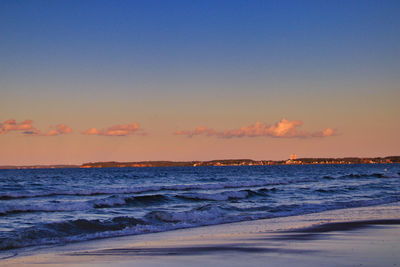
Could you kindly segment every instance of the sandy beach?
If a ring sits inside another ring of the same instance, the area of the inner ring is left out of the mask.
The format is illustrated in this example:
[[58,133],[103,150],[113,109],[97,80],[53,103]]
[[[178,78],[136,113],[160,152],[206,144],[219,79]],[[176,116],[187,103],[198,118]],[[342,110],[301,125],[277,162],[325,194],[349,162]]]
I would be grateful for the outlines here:
[[259,220],[203,227],[184,229],[166,232],[97,240],[52,247],[45,247],[33,250],[27,249],[3,253],[0,265],[5,266],[177,266],[331,266],[398,266],[400,262],[400,203],[376,206],[335,210],[299,216]]

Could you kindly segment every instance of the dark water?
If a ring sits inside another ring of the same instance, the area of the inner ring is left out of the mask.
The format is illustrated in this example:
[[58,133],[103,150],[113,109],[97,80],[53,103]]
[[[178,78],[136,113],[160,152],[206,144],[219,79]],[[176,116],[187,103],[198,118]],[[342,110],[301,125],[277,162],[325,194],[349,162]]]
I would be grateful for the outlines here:
[[378,165],[321,165],[287,166],[209,167],[78,169],[2,170],[0,170],[0,249],[4,250],[22,247],[49,244],[59,244],[98,238],[163,231],[188,227],[312,213],[326,210],[375,205],[400,201],[400,164]]

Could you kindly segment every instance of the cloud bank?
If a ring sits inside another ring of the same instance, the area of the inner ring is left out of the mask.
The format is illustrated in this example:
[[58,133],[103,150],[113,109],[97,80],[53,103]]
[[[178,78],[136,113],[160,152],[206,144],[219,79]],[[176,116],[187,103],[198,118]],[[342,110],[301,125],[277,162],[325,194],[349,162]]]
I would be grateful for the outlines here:
[[142,135],[146,135],[136,122],[129,124],[124,124],[112,126],[105,129],[100,130],[96,128],[91,128],[81,133],[87,135],[111,136],[124,136],[136,134]]
[[284,118],[275,124],[269,125],[265,123],[263,125],[259,122],[246,126],[236,129],[221,131],[217,131],[211,128],[200,126],[196,127],[193,131],[187,130],[180,130],[174,133],[177,135],[182,135],[190,137],[201,135],[206,136],[215,136],[221,138],[248,137],[257,137],[262,136],[266,137],[287,138],[299,138],[322,137],[326,137],[331,136],[336,134],[335,131],[330,128],[327,128],[321,131],[313,132],[308,132],[297,129],[304,123],[300,120],[290,121]]
[[27,136],[55,136],[60,135],[67,134],[72,132],[72,129],[65,124],[59,124],[50,128],[52,129],[46,132],[42,132],[32,125],[33,121],[31,120],[26,120],[19,123],[17,123],[15,119],[10,119],[2,123],[0,123],[0,134],[6,134],[9,132],[15,131],[20,132],[24,135]]

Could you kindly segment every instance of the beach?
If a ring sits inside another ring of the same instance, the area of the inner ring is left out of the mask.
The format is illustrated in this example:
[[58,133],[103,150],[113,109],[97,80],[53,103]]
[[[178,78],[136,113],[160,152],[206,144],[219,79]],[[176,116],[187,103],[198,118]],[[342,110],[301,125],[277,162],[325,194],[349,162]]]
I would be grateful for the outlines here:
[[3,254],[0,264],[6,266],[168,266],[307,266],[398,266],[400,262],[400,202],[367,207],[334,210],[304,215],[241,222],[147,234],[95,240],[59,246],[20,250]]

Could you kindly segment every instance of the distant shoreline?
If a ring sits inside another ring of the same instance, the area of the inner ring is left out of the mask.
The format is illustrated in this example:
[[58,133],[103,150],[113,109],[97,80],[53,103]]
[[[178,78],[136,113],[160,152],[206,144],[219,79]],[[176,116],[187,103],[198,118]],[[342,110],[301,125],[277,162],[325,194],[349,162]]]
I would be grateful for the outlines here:
[[114,161],[106,162],[96,162],[84,163],[80,165],[38,165],[16,166],[0,166],[0,169],[39,169],[78,168],[113,168],[136,167],[186,167],[209,166],[253,166],[276,165],[301,165],[324,164],[383,164],[400,163],[400,156],[390,156],[386,157],[362,158],[356,157],[334,158],[303,158],[283,160],[280,161],[266,160],[236,159],[213,160],[209,161],[150,161],[128,162],[118,162]]

